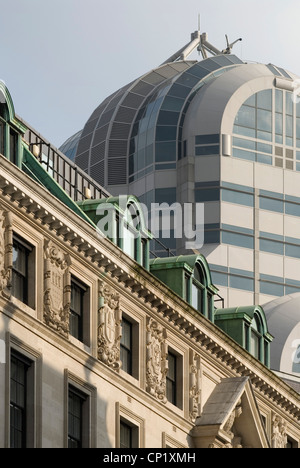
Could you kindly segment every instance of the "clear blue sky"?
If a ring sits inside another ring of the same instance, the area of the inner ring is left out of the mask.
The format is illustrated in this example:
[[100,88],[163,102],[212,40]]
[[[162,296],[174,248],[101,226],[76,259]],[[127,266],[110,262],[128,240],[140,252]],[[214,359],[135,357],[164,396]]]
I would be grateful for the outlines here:
[[232,41],[242,36],[243,41],[235,46],[234,53],[245,60],[276,64],[300,75],[300,0],[206,0],[21,0],[0,0],[0,39],[1,61],[0,77],[6,84],[12,95],[17,113],[55,145],[59,146],[71,135],[82,128],[92,112],[108,95],[161,63],[189,41],[191,32],[197,29],[198,13],[201,13],[201,32],[208,32],[209,41],[219,48],[225,48],[225,33]]

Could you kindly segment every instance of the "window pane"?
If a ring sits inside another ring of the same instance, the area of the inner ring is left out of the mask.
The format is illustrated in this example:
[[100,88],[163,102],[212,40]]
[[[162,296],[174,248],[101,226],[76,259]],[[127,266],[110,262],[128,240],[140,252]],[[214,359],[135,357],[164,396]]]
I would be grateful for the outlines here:
[[176,375],[177,361],[177,357],[173,354],[169,352],[168,355],[168,372],[166,380],[167,380],[167,398],[172,404],[176,405],[176,381],[177,377]]
[[27,376],[29,365],[15,356],[11,356],[11,369],[10,392],[10,448],[26,448],[26,398]]
[[238,125],[254,129],[255,127],[255,108],[250,107],[243,105],[240,109],[236,118],[235,124]]
[[132,427],[131,427],[122,421],[120,424],[120,448],[126,449],[133,448],[132,439]]
[[271,89],[269,90],[262,91],[258,93],[257,94],[257,107],[261,109],[272,110],[272,91]]
[[71,284],[71,299],[70,318],[69,329],[70,335],[79,340],[79,341],[83,341],[83,313],[84,297],[86,290],[80,287],[74,279]]
[[257,111],[257,129],[260,130],[266,131],[271,133],[272,131],[272,114],[271,112],[259,109]]
[[126,320],[124,319],[123,318],[122,325],[122,334],[120,346],[120,357],[122,364],[122,369],[127,373],[132,376],[132,324]]
[[71,390],[69,391],[68,412],[68,448],[82,448],[82,411],[84,399]]
[[21,301],[26,304],[28,303],[28,264],[29,250],[27,250],[25,246],[21,245],[15,238],[13,244],[13,258],[12,281],[12,295]]

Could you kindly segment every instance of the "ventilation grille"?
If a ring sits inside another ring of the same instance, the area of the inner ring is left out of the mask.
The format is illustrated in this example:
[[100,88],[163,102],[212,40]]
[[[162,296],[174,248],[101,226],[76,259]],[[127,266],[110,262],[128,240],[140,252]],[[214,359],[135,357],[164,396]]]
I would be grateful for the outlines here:
[[97,182],[101,185],[104,186],[105,182],[105,176],[104,165],[104,161],[101,161],[101,162],[95,165],[90,168],[90,176]]
[[104,159],[105,155],[105,150],[106,142],[104,142],[92,148],[91,153],[91,163],[90,161],[91,166],[94,165],[100,161]]
[[89,157],[89,151],[86,152],[76,157],[75,162],[76,166],[77,165],[84,170],[88,167]]
[[111,109],[111,110],[104,113],[101,117],[97,126],[97,128],[103,127],[105,125],[109,123],[110,123],[112,117],[115,110],[116,109]]
[[81,138],[78,145],[77,154],[80,155],[85,152],[89,150],[91,143],[92,138],[92,134],[89,135],[85,137]]
[[122,104],[124,105],[122,106],[127,106],[135,109],[139,108],[142,103],[143,103],[144,99],[144,97],[133,93],[129,93],[124,100]]
[[98,122],[98,118],[91,120],[88,121],[83,130],[81,137],[82,138],[88,135],[94,131],[97,123]]
[[123,107],[121,106],[118,111],[116,116],[115,119],[116,122],[129,123],[133,122],[134,119],[136,114],[136,110],[134,109]]
[[118,123],[114,123],[112,127],[112,130],[110,136],[111,139],[128,139],[131,127],[131,125],[127,124]]
[[127,156],[127,152],[128,142],[127,140],[121,140],[117,141],[110,141],[109,146],[108,157],[111,158],[122,157]]
[[103,127],[96,130],[93,143],[95,146],[100,143],[106,140],[107,135],[109,127],[109,125],[107,125]]
[[125,158],[115,158],[108,161],[108,185],[122,185],[127,183],[127,159]]
[[133,92],[141,95],[146,96],[154,89],[153,85],[151,85],[141,80],[132,90]]

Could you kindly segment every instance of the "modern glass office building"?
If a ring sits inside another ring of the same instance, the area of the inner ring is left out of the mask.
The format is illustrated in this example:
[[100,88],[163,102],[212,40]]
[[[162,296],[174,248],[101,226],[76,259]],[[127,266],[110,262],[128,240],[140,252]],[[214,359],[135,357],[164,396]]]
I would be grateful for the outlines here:
[[[227,51],[201,61],[179,60],[176,54],[167,62],[119,90],[99,105],[88,120],[77,143],[75,162],[94,179],[114,195],[132,193],[148,206],[152,203],[205,203],[205,243],[200,252],[206,256],[212,271],[214,284],[218,285],[227,307],[241,304],[263,304],[277,297],[300,291],[300,105],[294,97],[294,84],[298,77],[277,66],[244,62]],[[184,241],[177,239],[164,239],[161,231],[161,241],[175,253],[186,253]]]

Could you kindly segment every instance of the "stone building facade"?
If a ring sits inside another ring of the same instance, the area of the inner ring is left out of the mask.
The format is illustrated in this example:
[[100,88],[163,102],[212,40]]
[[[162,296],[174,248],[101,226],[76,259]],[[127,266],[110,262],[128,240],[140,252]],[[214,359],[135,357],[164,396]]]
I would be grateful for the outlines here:
[[[34,150],[24,138],[26,131],[24,124],[16,118],[11,104],[0,116],[5,131],[17,134],[19,151],[15,160],[5,146],[0,157],[0,431],[0,447],[73,448],[215,448],[219,447],[298,448],[300,436],[300,395],[218,327],[203,312],[201,303],[198,310],[113,242],[99,233],[74,201],[60,187],[33,154]],[[201,258],[204,274],[209,275],[208,263]],[[1,92],[9,103],[8,91],[2,87]],[[202,295],[215,292],[211,285],[209,291],[203,288]]]

